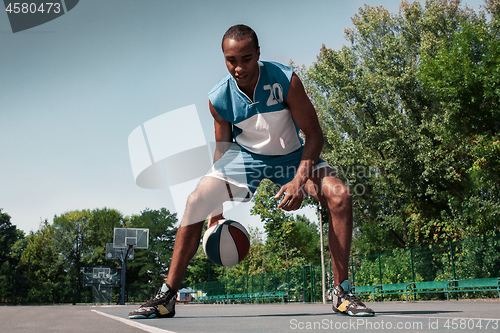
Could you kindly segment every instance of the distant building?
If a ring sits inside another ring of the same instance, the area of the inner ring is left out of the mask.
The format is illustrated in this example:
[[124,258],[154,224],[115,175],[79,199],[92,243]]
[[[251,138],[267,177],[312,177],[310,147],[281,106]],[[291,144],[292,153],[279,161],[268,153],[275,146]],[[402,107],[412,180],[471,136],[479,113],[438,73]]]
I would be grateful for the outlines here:
[[189,303],[192,299],[194,297],[192,296],[197,294],[197,291],[189,287],[181,289],[180,289],[177,294],[177,301],[182,302]]

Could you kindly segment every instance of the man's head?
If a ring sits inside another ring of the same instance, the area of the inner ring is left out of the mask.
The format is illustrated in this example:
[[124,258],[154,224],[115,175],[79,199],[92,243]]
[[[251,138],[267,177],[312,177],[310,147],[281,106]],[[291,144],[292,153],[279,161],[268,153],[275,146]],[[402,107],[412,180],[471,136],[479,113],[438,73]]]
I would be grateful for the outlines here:
[[250,38],[253,42],[254,47],[256,51],[259,49],[259,44],[257,36],[253,29],[243,24],[238,24],[240,25],[235,25],[229,28],[224,35],[222,41],[222,49],[224,52],[224,41],[229,38],[238,41],[248,38]]
[[255,32],[250,28],[244,25],[238,25],[230,28],[225,34],[223,38],[222,45],[226,66],[229,72],[234,78],[241,89],[251,98],[258,80],[259,67],[258,62],[260,55],[260,50]]

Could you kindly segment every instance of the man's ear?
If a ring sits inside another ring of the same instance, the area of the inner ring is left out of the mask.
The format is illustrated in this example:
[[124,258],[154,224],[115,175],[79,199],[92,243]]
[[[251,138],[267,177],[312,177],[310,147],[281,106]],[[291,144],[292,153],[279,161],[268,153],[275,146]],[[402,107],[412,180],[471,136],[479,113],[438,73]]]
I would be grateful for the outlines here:
[[260,47],[258,47],[257,50],[256,54],[257,52],[257,60],[260,60]]

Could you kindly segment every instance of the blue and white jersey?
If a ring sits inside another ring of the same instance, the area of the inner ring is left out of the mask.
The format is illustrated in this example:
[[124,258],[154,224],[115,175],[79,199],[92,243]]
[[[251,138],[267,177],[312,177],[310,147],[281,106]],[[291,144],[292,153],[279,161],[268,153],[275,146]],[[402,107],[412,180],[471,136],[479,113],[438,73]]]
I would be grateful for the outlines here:
[[287,94],[293,72],[292,68],[278,63],[259,61],[259,78],[254,93],[253,103],[247,95],[240,90],[233,77],[228,73],[208,94],[210,100],[217,113],[225,120],[233,124],[233,133],[235,142],[250,152],[265,155],[284,155],[293,152],[302,146],[302,141],[299,135],[299,129],[293,121],[291,114],[286,105]]

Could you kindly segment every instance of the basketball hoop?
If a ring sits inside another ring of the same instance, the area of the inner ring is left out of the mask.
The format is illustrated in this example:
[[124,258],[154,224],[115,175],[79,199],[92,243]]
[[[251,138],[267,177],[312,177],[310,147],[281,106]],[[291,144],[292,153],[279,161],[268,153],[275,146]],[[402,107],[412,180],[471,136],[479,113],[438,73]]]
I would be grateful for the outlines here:
[[127,259],[133,259],[133,254],[135,249],[147,249],[149,246],[149,229],[141,228],[114,228],[113,243],[107,244],[107,250],[106,259],[118,258],[122,262],[121,278],[120,304],[124,306],[126,278],[126,266]]

